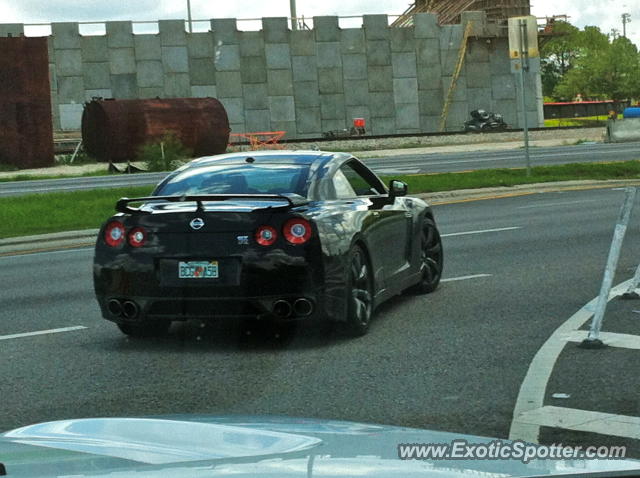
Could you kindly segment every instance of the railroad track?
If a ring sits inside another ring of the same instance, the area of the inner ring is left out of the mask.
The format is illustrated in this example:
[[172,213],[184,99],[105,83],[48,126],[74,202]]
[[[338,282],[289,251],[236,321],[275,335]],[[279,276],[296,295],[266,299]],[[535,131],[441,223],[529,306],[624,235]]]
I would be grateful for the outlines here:
[[[451,131],[447,132],[429,132],[423,133],[401,134],[375,135],[350,136],[331,138],[320,137],[316,138],[294,139],[287,139],[278,141],[282,144],[317,142],[317,143],[341,140],[348,140],[352,141],[381,139],[415,137],[435,137],[452,136],[466,134],[462,131]],[[55,154],[72,154],[81,138],[79,136],[60,139],[54,139],[54,150]],[[577,130],[594,128],[591,126],[563,126],[561,127],[553,127],[529,128],[529,131]],[[494,133],[513,133],[522,132],[522,129],[508,129],[498,132],[488,132],[489,134]],[[231,142],[232,146],[246,145],[248,142]]]

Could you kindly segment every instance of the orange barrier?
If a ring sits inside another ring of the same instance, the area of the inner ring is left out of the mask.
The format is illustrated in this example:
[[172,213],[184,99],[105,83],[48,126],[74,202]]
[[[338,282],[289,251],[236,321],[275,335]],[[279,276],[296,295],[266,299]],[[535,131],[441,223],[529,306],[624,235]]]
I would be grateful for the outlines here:
[[260,132],[234,133],[230,134],[230,142],[240,142],[244,143],[242,139],[247,139],[251,150],[268,149],[284,149],[283,145],[278,144],[278,141],[284,137],[287,131],[274,131],[272,132]]

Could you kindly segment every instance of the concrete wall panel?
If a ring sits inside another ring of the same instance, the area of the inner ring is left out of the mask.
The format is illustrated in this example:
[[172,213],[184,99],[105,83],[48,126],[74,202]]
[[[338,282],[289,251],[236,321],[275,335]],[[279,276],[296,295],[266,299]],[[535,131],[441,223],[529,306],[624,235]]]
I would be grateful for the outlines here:
[[161,60],[161,44],[159,35],[148,35],[135,35],[134,40],[136,60]]
[[105,62],[109,61],[108,49],[106,36],[87,36],[81,38],[82,61],[87,62]]
[[[184,20],[160,20],[158,34],[133,34],[131,21],[107,22],[105,36],[80,36],[77,23],[56,23],[52,25],[53,35],[48,42],[54,123],[69,128],[77,120],[74,107],[94,96],[113,96],[120,99],[163,97],[199,97],[216,96],[223,99],[231,110],[233,131],[282,128],[289,136],[319,137],[323,131],[350,126],[353,117],[366,117],[368,131],[380,134],[435,130],[456,63],[463,32],[462,25],[439,26],[435,14],[416,14],[413,27],[399,28],[389,27],[387,15],[364,15],[362,28],[341,29],[336,16],[315,17],[313,30],[289,30],[287,18],[264,18],[261,31],[239,31],[236,19],[211,19],[211,32],[187,33]],[[510,71],[506,38],[487,37],[491,32],[484,15],[471,12],[463,16],[474,21],[474,34],[485,38],[470,38],[462,71],[453,95],[447,127],[458,129],[472,108],[494,109],[503,114],[511,124],[519,125],[515,78]],[[526,81],[526,107],[536,126],[542,121],[540,77],[534,76]],[[0,34],[25,31],[23,25],[0,25]]]
[[111,21],[106,23],[105,28],[109,48],[134,48],[134,40],[132,22],[130,21]]
[[83,69],[84,87],[88,89],[111,89],[110,65],[106,62],[101,62],[99,63],[83,63]]

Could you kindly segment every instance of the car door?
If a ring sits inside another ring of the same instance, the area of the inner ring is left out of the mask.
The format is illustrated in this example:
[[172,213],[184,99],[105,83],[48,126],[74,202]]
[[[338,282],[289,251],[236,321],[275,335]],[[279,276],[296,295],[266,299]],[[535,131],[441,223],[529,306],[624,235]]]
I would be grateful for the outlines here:
[[390,202],[384,186],[374,174],[357,160],[353,159],[343,164],[340,171],[348,182],[356,197],[368,200],[369,210],[374,220],[372,221],[368,231],[371,245],[376,249],[373,253],[379,256],[379,261],[383,268],[385,283],[402,273],[409,268],[409,230],[411,226],[411,217],[408,213],[401,199],[397,198]]

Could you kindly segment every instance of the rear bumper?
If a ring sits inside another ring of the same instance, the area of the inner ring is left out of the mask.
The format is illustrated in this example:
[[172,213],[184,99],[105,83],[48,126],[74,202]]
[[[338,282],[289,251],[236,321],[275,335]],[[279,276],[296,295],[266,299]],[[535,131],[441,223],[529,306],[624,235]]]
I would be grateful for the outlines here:
[[[116,322],[128,322],[165,319],[176,320],[230,318],[272,318],[288,320],[313,318],[322,316],[326,314],[323,266],[320,257],[290,256],[275,251],[256,257],[232,257],[220,259],[220,279],[178,279],[177,267],[167,266],[168,262],[177,260],[143,255],[124,255],[113,257],[96,257],[94,264],[94,284],[96,296],[104,318]],[[125,302],[129,313],[123,313]]]
[[174,298],[117,296],[98,296],[97,299],[104,318],[117,323],[134,323],[146,320],[188,320],[197,319],[202,320],[225,319],[229,318],[238,319],[244,319],[265,318],[288,321],[297,320],[308,320],[324,316],[322,302],[317,294],[293,295],[286,295],[249,297]]

